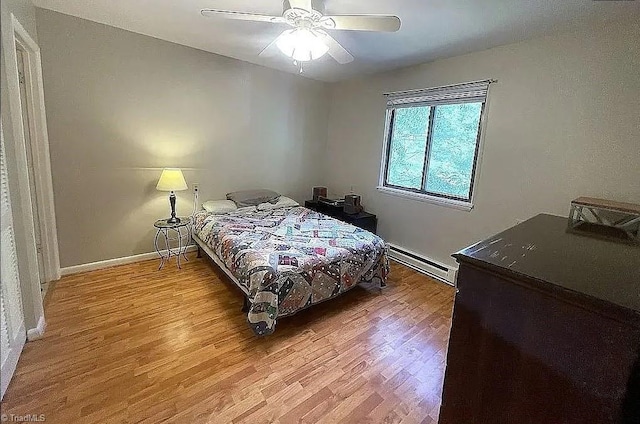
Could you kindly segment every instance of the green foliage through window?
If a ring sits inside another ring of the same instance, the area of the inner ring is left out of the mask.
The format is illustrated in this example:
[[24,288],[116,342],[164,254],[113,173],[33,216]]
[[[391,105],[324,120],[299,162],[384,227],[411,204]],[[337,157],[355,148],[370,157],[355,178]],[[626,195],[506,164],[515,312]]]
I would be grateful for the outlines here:
[[431,107],[398,108],[394,113],[393,128],[389,153],[389,170],[387,177],[388,184],[409,188],[418,189],[422,188],[423,173],[430,111]]
[[483,106],[482,102],[450,104],[432,106],[401,107],[391,110],[391,119],[389,127],[388,151],[386,168],[385,185],[442,197],[446,197],[466,201],[470,201],[477,148],[480,118]]

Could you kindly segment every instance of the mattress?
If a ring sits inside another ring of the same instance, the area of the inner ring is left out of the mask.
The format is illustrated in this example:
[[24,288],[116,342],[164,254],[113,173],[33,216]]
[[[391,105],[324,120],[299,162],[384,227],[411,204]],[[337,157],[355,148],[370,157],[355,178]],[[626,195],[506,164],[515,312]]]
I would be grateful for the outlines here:
[[237,280],[244,292],[248,294],[251,304],[248,314],[248,322],[254,332],[259,335],[271,334],[275,329],[277,318],[290,315],[302,309],[342,294],[362,282],[370,283],[380,287],[384,286],[389,269],[386,244],[381,238],[367,231],[300,206],[263,211],[247,208],[223,215],[216,215],[203,211],[195,213],[193,231],[207,245]]

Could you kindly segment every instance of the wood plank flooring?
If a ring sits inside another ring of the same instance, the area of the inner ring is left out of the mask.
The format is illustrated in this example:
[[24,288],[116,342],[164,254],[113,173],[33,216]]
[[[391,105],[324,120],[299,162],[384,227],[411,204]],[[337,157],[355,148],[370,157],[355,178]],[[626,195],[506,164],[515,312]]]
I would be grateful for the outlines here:
[[260,339],[252,334],[241,311],[242,295],[209,260],[192,257],[179,271],[173,261],[157,272],[158,261],[148,261],[65,277],[56,284],[46,307],[47,329],[44,339],[27,344],[1,406],[3,414],[44,414],[48,423],[307,423],[437,423],[454,293],[454,289],[393,262],[388,287],[381,292],[358,287],[342,296],[279,321],[274,334]]

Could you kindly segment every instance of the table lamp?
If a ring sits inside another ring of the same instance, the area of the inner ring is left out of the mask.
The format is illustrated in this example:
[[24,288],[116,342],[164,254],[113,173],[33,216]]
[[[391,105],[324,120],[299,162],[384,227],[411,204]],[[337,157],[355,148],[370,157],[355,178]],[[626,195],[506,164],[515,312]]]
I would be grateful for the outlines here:
[[176,217],[175,206],[176,200],[175,191],[186,190],[188,188],[181,169],[177,168],[164,168],[156,187],[157,190],[162,191],[169,191],[170,193],[169,199],[171,207],[171,217],[166,221],[169,223],[179,223],[180,219]]

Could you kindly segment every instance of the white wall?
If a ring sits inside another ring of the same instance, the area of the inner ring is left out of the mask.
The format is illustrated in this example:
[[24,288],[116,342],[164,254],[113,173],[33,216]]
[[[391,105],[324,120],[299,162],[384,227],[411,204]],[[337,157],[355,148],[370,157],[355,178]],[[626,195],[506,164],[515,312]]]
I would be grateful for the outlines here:
[[[263,187],[273,189],[301,201],[305,199],[313,186],[321,183],[327,131],[329,96],[326,84],[42,9],[36,9],[41,48],[61,265],[64,267],[153,251],[154,220],[169,216],[168,193],[155,191],[162,167],[181,167],[188,184],[200,183],[201,199],[223,198],[228,191]],[[178,192],[178,214],[191,214],[193,198],[190,192]]]
[[[336,195],[348,192],[351,186],[362,195],[366,209],[379,215],[379,234],[387,240],[448,264],[454,264],[451,253],[515,224],[517,219],[525,219],[542,212],[566,216],[572,199],[581,195],[609,198],[621,201],[640,202],[640,26],[635,22],[618,22],[601,29],[556,35],[505,46],[370,77],[334,84],[332,90],[325,182]],[[499,79],[490,89],[484,149],[473,210],[468,212],[396,197],[376,191],[382,154],[385,108],[384,92],[439,86],[488,78]]]
[[35,8],[30,0],[2,0],[3,9],[2,10],[3,19],[10,19],[10,14],[12,13],[26,30],[33,39],[37,41],[36,19],[35,14]]

